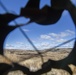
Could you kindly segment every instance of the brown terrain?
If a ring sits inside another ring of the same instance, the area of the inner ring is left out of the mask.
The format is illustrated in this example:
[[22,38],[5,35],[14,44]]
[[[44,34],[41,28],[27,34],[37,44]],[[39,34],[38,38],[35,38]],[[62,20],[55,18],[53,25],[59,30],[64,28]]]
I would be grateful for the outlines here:
[[[21,65],[28,67],[31,71],[35,71],[41,68],[42,63],[43,63],[41,58],[36,51],[30,50],[25,51],[27,50],[5,50],[5,56],[9,59],[7,60],[1,56],[0,57],[0,62],[5,62],[9,64],[10,64],[12,63],[8,60],[10,59],[11,61],[19,63]],[[54,51],[50,51],[42,54],[44,61],[45,62],[49,60],[47,59],[59,60],[67,57],[68,55],[68,53],[69,55],[72,49],[70,48],[63,48],[65,49],[61,48],[63,49],[57,49]],[[47,75],[71,75],[69,73],[61,69],[57,69],[53,68],[52,69],[51,71],[47,73]],[[19,70],[17,71],[9,72],[8,75],[25,75],[20,71]],[[75,66],[71,64],[69,67],[70,67],[73,72],[73,75],[76,75],[76,70]],[[41,51],[44,52],[46,51]],[[46,75],[46,74],[42,74],[45,75]]]

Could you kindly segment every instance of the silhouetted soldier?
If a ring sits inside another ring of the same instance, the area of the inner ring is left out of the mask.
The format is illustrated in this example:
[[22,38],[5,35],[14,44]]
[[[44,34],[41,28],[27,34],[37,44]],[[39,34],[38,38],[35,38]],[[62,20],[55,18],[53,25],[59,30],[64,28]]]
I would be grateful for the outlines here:
[[26,18],[30,18],[30,22],[27,23],[34,22],[35,22],[42,25],[47,25],[56,23],[60,18],[62,14],[63,10],[64,9],[54,9],[49,6],[45,5],[47,6],[45,6],[41,9],[39,8],[40,2],[40,0],[29,0],[27,4],[24,8],[21,9],[21,11],[20,15],[26,17]]

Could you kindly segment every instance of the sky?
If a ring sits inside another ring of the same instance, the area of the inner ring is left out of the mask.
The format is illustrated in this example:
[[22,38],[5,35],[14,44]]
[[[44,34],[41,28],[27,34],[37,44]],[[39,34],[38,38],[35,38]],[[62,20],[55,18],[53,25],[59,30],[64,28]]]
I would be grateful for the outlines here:
[[[37,24],[33,22],[27,25],[25,25],[21,27],[22,29],[27,35],[33,43],[37,48],[37,49],[42,50],[46,49],[51,48],[60,44],[70,39],[75,37],[75,29],[74,24],[68,11],[65,10],[62,14],[62,16],[58,22],[54,24],[45,26],[38,24]],[[7,49],[19,49],[28,50],[32,50],[34,49],[28,41],[23,35],[19,29],[20,28],[16,28],[16,29],[9,33],[9,34],[6,38],[5,42],[4,43],[4,48]],[[29,0],[2,0],[0,1],[4,4],[8,11],[12,13],[13,12],[18,13],[16,14],[20,14],[20,9],[26,5],[28,1]],[[23,23],[21,24],[23,24],[28,22],[29,20],[29,18],[21,17],[14,20],[19,24]],[[40,9],[44,7],[46,5],[47,5],[51,6],[50,1],[51,0],[41,0],[40,5]],[[59,48],[72,48],[74,45],[74,41],[76,40],[73,40],[73,41],[62,46]],[[0,14],[6,13],[6,12],[0,5]],[[13,21],[8,24],[10,25],[15,25],[14,21]],[[73,3],[74,4],[76,5],[76,0],[71,0]]]

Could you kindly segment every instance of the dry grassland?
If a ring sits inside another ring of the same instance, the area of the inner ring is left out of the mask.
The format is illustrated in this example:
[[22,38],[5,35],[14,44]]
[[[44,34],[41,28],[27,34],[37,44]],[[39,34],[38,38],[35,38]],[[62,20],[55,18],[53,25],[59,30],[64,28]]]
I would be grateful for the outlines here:
[[[27,67],[30,68],[31,71],[35,71],[41,68],[42,63],[43,63],[40,56],[36,53],[38,52],[33,51],[29,51],[19,50],[6,50],[5,52],[5,56],[7,56],[10,60],[14,62],[18,62],[18,63]],[[64,49],[66,50],[60,50],[56,52],[50,52],[52,51],[43,54],[44,63],[45,62],[49,60],[47,59],[59,60],[64,58],[67,57],[71,50],[67,49],[69,50]],[[69,73],[63,70],[59,69],[54,69],[54,67],[49,73],[48,71],[47,75],[69,75]],[[8,75],[25,75],[20,71],[12,71],[14,72],[9,72]],[[71,64],[69,67],[70,67],[74,74],[72,75],[76,75],[76,67],[75,66]],[[8,61],[4,59],[6,58],[2,59],[4,58],[0,59],[0,61],[3,61],[1,62],[5,61],[10,64],[12,62],[7,62]],[[45,75],[47,74],[42,74]]]

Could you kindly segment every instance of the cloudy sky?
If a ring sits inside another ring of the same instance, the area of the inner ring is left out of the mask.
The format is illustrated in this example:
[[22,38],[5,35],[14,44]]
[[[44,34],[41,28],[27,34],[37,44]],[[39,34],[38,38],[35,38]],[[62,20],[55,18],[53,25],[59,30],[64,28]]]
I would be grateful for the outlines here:
[[[29,24],[26,26],[21,27],[23,30],[31,40],[36,47],[40,50],[44,49],[51,48],[58,45],[59,44],[60,44],[74,37],[75,37],[75,29],[74,24],[70,16],[68,11],[65,10],[62,14],[62,16],[60,20],[55,24],[45,26],[37,24],[33,22],[34,23]],[[14,31],[10,32],[10,33],[7,37],[4,44],[4,48],[11,49],[23,49],[27,50],[30,49],[30,50],[34,49],[28,41],[23,35],[20,31],[19,28],[15,29]],[[25,5],[28,1],[29,0],[1,0],[2,2],[10,12],[14,11],[15,12],[18,14],[20,13],[20,8],[24,7]],[[27,18],[22,17],[17,19],[16,18],[16,22],[19,24],[22,23],[26,23],[30,20]],[[51,3],[50,5],[50,0],[41,0],[40,7],[41,8],[45,5],[49,5],[50,7]],[[74,44],[74,40],[71,42],[61,46],[62,47],[66,47],[70,48],[70,47],[72,48]],[[0,12],[1,14],[6,12],[0,5]],[[76,0],[72,0],[73,3],[76,4]],[[14,24],[13,20],[10,24],[9,22],[9,25],[13,24],[14,26]]]

